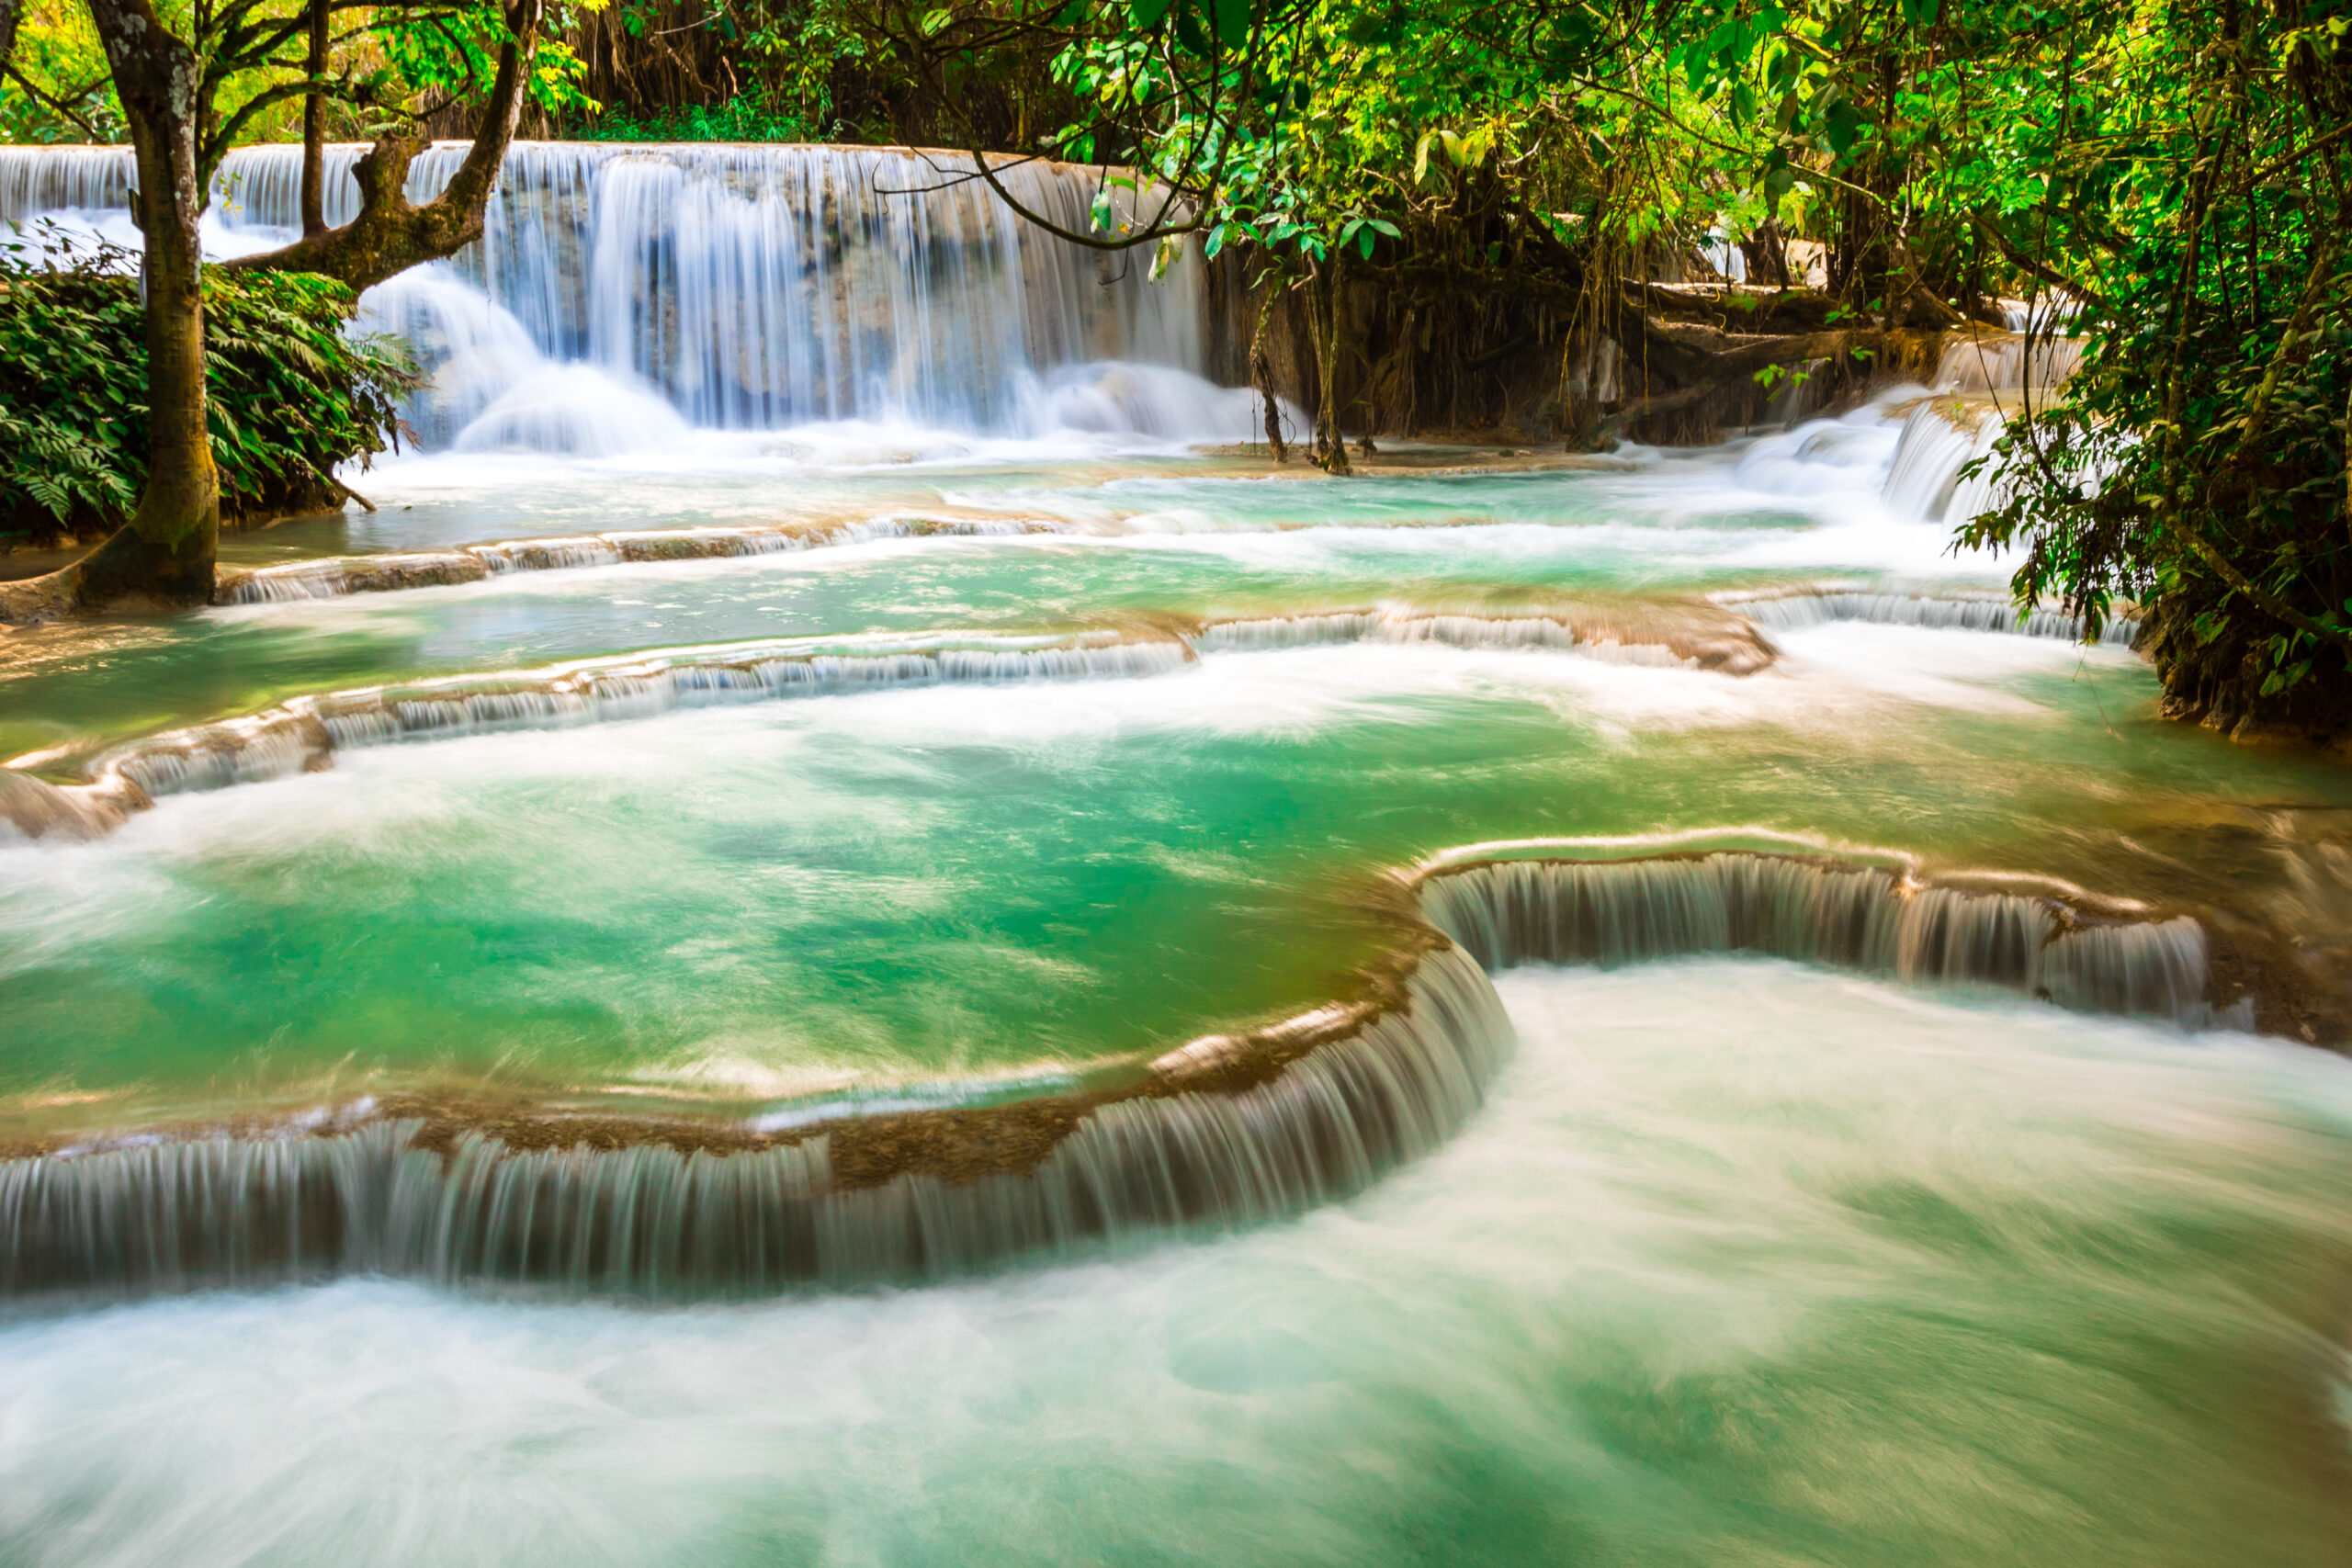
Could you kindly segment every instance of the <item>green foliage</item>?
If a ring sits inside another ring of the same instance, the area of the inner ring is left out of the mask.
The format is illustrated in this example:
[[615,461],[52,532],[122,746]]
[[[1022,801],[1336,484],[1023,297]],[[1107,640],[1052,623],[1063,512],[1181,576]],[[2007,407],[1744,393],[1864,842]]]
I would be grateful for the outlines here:
[[[1056,145],[1087,157],[1125,140],[1139,174],[1184,190],[1211,252],[1246,245],[1281,277],[1375,264],[1402,289],[1555,288],[1589,303],[1594,273],[1622,276],[1710,227],[1752,236],[1768,223],[1826,246],[1834,323],[1942,328],[1994,315],[1996,296],[2025,294],[2081,343],[2084,368],[2064,392],[2010,400],[2004,504],[1960,525],[1965,543],[2019,549],[2018,594],[2060,596],[2098,626],[2114,599],[2162,600],[2196,624],[2195,643],[2270,698],[2322,673],[2345,683],[2352,622],[2352,19],[2327,0],[2178,0],[2160,7],[2086,0],[1995,0],[1963,8],[1925,0],[1587,0],[1574,6],[1335,0],[1133,0],[1088,7],[1056,64],[1085,107]],[[1133,204],[1098,204],[1097,230],[1138,242],[1154,237]]]
[[[895,141],[887,118],[868,124],[888,97],[903,98],[910,83],[886,33],[857,14],[857,0],[608,0],[593,12],[582,6],[570,12],[569,43],[594,65],[582,78],[583,91],[603,101],[557,117],[564,136],[606,141],[820,141],[863,135]],[[921,141],[920,127],[910,126],[907,135]]]
[[[0,530],[33,536],[118,523],[133,505],[147,471],[144,321],[135,278],[123,275],[124,253],[103,253],[90,265],[69,265],[53,235],[0,242]],[[258,512],[317,493],[335,465],[383,450],[395,420],[394,400],[412,382],[405,357],[391,344],[345,335],[353,300],[347,288],[329,279],[300,274],[233,275],[207,272],[209,413],[225,512]]]
[[21,15],[11,73],[0,74],[0,143],[51,144],[121,140],[126,132],[113,95],[109,72],[95,27],[80,0],[27,0]]
[[[2120,598],[2176,605],[2185,658],[2236,659],[2271,696],[2342,675],[2352,643],[2352,21],[2337,0],[1989,0],[1963,6],[1920,0],[595,0],[563,12],[533,85],[539,105],[576,134],[601,140],[783,141],[867,136],[1104,164],[1080,239],[1150,250],[1156,277],[1193,238],[1213,256],[1241,251],[1257,278],[1308,294],[1317,361],[1338,375],[1341,271],[1398,303],[1429,353],[1439,317],[1563,343],[1561,405],[1606,340],[1646,366],[1647,278],[1679,276],[1702,238],[1816,246],[1832,296],[1781,320],[1850,333],[1998,321],[2001,298],[2062,301],[2083,366],[2067,388],[2009,408],[2001,504],[1960,525],[1965,543],[2018,551],[2018,592],[2063,597],[2097,624]],[[377,10],[361,101],[482,91],[503,30],[492,6]],[[92,48],[70,0],[33,0],[25,57],[67,104]],[[98,497],[84,425],[33,428],[19,407],[11,446],[41,451],[45,482]],[[59,114],[0,96],[5,134],[53,135]],[[1769,388],[1802,373],[1747,360],[1739,379]],[[1869,347],[1836,365],[1851,385]]]
[[[497,51],[509,38],[501,6],[480,3],[378,6],[354,18],[338,14],[331,62],[331,118],[338,137],[368,136],[452,97],[475,103],[485,97],[494,78]],[[119,142],[128,137],[96,31],[81,0],[28,0],[10,74],[0,73],[0,143]],[[303,80],[303,51],[294,36],[251,53],[256,39],[284,22],[300,23],[308,0],[250,0],[240,6],[237,41],[248,53],[215,52],[215,128],[233,121],[237,142],[300,138],[302,97],[283,91]],[[601,107],[582,89],[586,66],[561,38],[542,38],[533,58],[528,86],[532,101],[550,116],[595,113]],[[156,6],[167,27],[187,38],[199,17],[217,30],[223,11],[165,0]],[[549,26],[559,30],[571,18],[602,10],[608,0],[550,7]],[[238,121],[242,107],[265,93],[274,95],[254,117]]]
[[[469,102],[486,98],[496,73],[498,50],[511,39],[503,9],[493,3],[468,6],[414,9],[385,7],[375,12],[368,29],[386,64],[366,74],[362,102],[390,102],[427,91]],[[601,107],[580,85],[586,69],[574,51],[558,38],[542,39],[532,59],[528,89],[532,102],[550,115],[584,111],[592,114]],[[582,9],[601,10],[606,0],[590,0]],[[555,6],[550,19],[560,25],[564,9]]]
[[823,122],[810,122],[795,108],[782,107],[772,98],[738,96],[708,108],[698,105],[635,116],[623,111],[608,111],[569,128],[575,140],[622,142],[801,142],[823,140]]
[[2184,710],[2285,696],[2317,673],[2342,685],[2352,631],[2352,45],[2332,7],[2287,4],[2266,11],[2222,6],[2178,10],[2099,29],[2091,12],[2047,44],[2055,80],[2039,109],[1975,155],[1972,197],[2010,250],[2064,284],[2085,356],[2063,397],[2015,422],[1997,458],[2015,480],[2003,506],[1963,525],[1968,543],[2018,548],[2019,594],[2055,593],[2098,620],[2118,598],[2162,603],[2170,642],[2155,650],[2167,670],[2195,670],[2194,689],[2175,690]]

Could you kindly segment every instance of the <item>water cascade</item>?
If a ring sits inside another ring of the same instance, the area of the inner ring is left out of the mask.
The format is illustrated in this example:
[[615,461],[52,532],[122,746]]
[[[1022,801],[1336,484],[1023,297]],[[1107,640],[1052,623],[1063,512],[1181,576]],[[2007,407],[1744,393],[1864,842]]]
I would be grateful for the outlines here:
[[[687,708],[940,684],[1148,677],[1177,672],[1204,651],[1252,651],[1335,642],[1434,643],[1462,648],[1570,651],[1616,663],[1693,668],[1738,678],[1769,667],[1774,651],[1748,621],[1695,604],[1638,615],[1562,606],[1545,614],[1484,615],[1391,609],[1197,624],[1188,637],[1171,629],[901,634],[714,644],[294,697],[267,710],[142,738],[98,755],[85,784],[58,786],[0,768],[0,782],[22,781],[0,799],[0,818],[33,838],[71,826],[73,837],[102,832],[160,795],[280,779],[330,766],[337,750],[398,742],[640,719]],[[410,587],[481,579],[492,570],[480,552],[377,558],[370,587]],[[684,532],[641,536],[650,559],[744,554],[747,539],[775,549],[808,547],[808,535],[720,532],[715,545]],[[594,549],[634,550],[639,535],[519,542],[502,570],[577,565]],[[240,601],[296,601],[317,581],[298,568],[254,573],[240,583]]]
[[750,558],[889,539],[936,536],[1001,536],[1072,532],[1073,525],[1050,520],[887,515],[847,524],[617,531],[594,535],[503,540],[451,550],[323,558],[220,574],[214,603],[225,604],[287,603],[479,581],[504,574],[670,561]]
[[1733,616],[1707,616],[1698,605],[1664,609],[1645,605],[1642,611],[1562,606],[1542,613],[1470,615],[1400,606],[1216,622],[1205,627],[1196,641],[1202,650],[1253,651],[1363,642],[1397,644],[1433,643],[1473,649],[1522,648],[1572,649],[1611,661],[1657,666],[1679,665],[1736,675],[1751,674],[1770,665],[1774,652],[1751,626]]
[[98,759],[92,789],[119,789],[122,780],[149,795],[286,777],[326,765],[334,750],[394,742],[646,717],[684,708],[896,687],[1152,675],[1179,670],[1192,655],[1177,640],[1092,632],[1064,636],[949,636],[818,638],[677,649],[578,662],[545,670],[458,677],[297,698],[266,712],[136,741]]
[[[518,143],[509,150],[480,243],[373,288],[362,300],[362,323],[403,338],[432,381],[405,414],[424,446],[590,456],[679,443],[689,427],[763,431],[822,421],[908,422],[932,428],[1009,434],[1069,429],[1170,439],[1239,439],[1248,430],[1250,399],[1202,382],[1204,273],[1182,257],[1156,282],[1132,258],[1086,252],[1027,225],[950,155],[868,148]],[[130,243],[128,148],[0,148],[0,219],[57,218],[76,230]],[[297,232],[300,147],[273,145],[235,149],[221,164],[206,227],[216,255],[266,250]],[[1031,207],[1076,230],[1088,227],[1099,175],[1078,167],[1017,161],[1001,176]],[[445,141],[417,157],[407,187],[413,201],[435,196],[462,162],[468,144]],[[354,144],[330,149],[328,220],[344,223],[356,211]]]
[[2043,395],[2063,383],[2079,367],[2086,345],[2084,340],[2055,334],[2047,321],[2037,323],[2030,338],[2019,328],[2001,335],[1975,334],[1950,344],[1941,355],[1936,378],[1936,389],[1976,397],[2024,391]]
[[1966,479],[1961,471],[1977,459],[1989,458],[2007,426],[2006,412],[2037,399],[2046,402],[2078,367],[2086,345],[2084,340],[2054,335],[2048,321],[2036,321],[2034,332],[1988,335],[1979,333],[1951,343],[1942,353],[1935,378],[1934,396],[1918,400],[1905,420],[1883,492],[1886,505],[1899,516],[1926,523],[1959,522],[2003,505],[2007,494],[1992,461]]
[[979,1106],[798,1123],[771,1134],[752,1125],[645,1125],[622,1147],[594,1147],[560,1118],[495,1117],[501,1134],[459,1118],[364,1103],[264,1134],[151,1137],[0,1161],[0,1292],[143,1291],[364,1272],[643,1295],[726,1295],[944,1278],[1185,1230],[1230,1230],[1356,1193],[1461,1128],[1513,1040],[1487,972],[1524,963],[1619,964],[1694,954],[1753,953],[1897,976],[2006,986],[2081,1010],[2210,1021],[2205,933],[2194,919],[2144,919],[2063,897],[1924,885],[1887,867],[1735,852],[1611,863],[1493,862],[1442,868],[1419,880],[1425,931],[1369,982],[1372,994],[1241,1034],[1207,1036],[1156,1058],[1122,1086]]
[[1623,964],[1685,955],[1751,953],[1927,982],[1973,982],[2006,987],[2080,1010],[2155,1015],[2194,1024],[2210,1023],[2208,939],[2194,918],[2149,920],[2134,911],[2103,911],[2053,891],[2023,894],[1927,884],[1890,868],[1800,857],[1734,852],[1621,862],[1504,861],[1445,869],[1425,879],[1421,895],[1430,920],[1491,970],[1523,963]]
[[319,1136],[199,1138],[0,1163],[0,1293],[63,1290],[120,1292],[367,1272],[648,1294],[754,1294],[807,1283],[840,1288],[956,1276],[1024,1257],[1055,1256],[1179,1228],[1231,1229],[1355,1193],[1462,1126],[1511,1044],[1510,1027],[1485,975],[1452,947],[1425,952],[1382,1005],[1327,1008],[1250,1035],[1203,1039],[1157,1060],[1128,1092],[823,1125],[784,1138],[680,1149],[656,1141],[611,1151],[575,1145],[518,1150],[478,1131],[431,1140],[423,1122],[390,1120]]
[[[1836,622],[1852,621],[1945,629],[2007,633],[2074,641],[2083,638],[2082,617],[2043,606],[2022,611],[2010,598],[1991,593],[1879,592],[1826,588],[1816,591],[1779,591],[1719,594],[1716,602],[1768,629],[1791,630]],[[2104,645],[2129,649],[2137,638],[2139,622],[2119,616],[2104,623],[2098,641]]]

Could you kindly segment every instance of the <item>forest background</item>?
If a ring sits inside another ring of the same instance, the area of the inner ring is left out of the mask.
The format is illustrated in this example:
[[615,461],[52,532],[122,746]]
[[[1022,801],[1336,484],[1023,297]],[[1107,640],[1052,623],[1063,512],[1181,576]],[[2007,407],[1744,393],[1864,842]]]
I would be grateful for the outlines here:
[[[1555,0],[610,0],[521,12],[458,4],[368,7],[333,0],[175,0],[153,13],[210,68],[226,17],[284,22],[288,47],[221,70],[205,135],[229,141],[318,137],[470,134],[518,41],[526,73],[522,133],[599,139],[870,141],[938,147],[944,177],[994,178],[990,155],[1052,157],[1102,167],[1095,225],[1071,241],[1127,251],[1156,269],[1195,243],[1237,279],[1238,369],[1314,409],[1313,458],[1341,472],[1354,434],[1505,427],[1577,446],[1703,437],[1792,391],[1820,407],[1926,362],[1954,333],[2007,330],[2003,299],[2030,301],[2032,329],[2079,346],[2081,367],[2063,389],[2007,406],[1996,510],[1957,522],[1963,540],[2013,551],[2020,597],[2057,596],[2098,624],[2121,601],[2143,606],[2169,711],[2233,729],[2339,741],[2352,733],[2352,7],[2213,0],[2170,4]],[[131,128],[89,0],[0,0],[17,42],[0,93],[0,137],[17,141],[121,141]],[[1706,286],[1736,246],[1748,287]]]

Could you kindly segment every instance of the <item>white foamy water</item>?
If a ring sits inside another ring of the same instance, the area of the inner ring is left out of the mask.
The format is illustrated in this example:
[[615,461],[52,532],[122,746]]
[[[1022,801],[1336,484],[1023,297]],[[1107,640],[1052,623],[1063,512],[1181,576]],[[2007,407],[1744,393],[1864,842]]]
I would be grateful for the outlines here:
[[[403,414],[428,448],[601,457],[679,448],[688,428],[763,432],[883,420],[922,429],[935,448],[957,434],[1099,443],[1237,441],[1250,429],[1251,400],[1202,381],[1204,272],[1188,254],[1163,273],[1063,243],[1026,224],[951,155],[869,148],[523,143],[509,148],[476,245],[379,285],[363,298],[358,328],[400,338],[430,379]],[[136,242],[125,209],[130,169],[127,148],[0,148],[0,219],[53,220],[76,241]],[[300,147],[237,148],[222,162],[205,224],[209,253],[220,257],[271,248],[296,234]],[[1098,175],[1074,167],[1016,161],[1001,176],[1032,206],[1070,228],[1087,229]],[[468,153],[467,143],[439,142],[416,158],[406,193],[419,202],[438,194]],[[326,217],[340,224],[356,213],[356,144],[330,150]]]
[[1615,972],[1513,971],[1501,984],[1522,1043],[1488,1107],[1460,1138],[1365,1197],[1265,1231],[1133,1258],[920,1292],[674,1312],[538,1303],[371,1282],[175,1300],[0,1325],[0,1540],[22,1564],[538,1562],[1498,1562],[1881,1564],[2331,1562],[2347,1537],[2343,1453],[2290,1453],[2325,1426],[2344,1354],[2326,1266],[2352,1250],[2352,1078],[2338,1060],[2276,1045],[2078,1019],[2024,1003],[1947,999],[1776,964],[1714,962]]

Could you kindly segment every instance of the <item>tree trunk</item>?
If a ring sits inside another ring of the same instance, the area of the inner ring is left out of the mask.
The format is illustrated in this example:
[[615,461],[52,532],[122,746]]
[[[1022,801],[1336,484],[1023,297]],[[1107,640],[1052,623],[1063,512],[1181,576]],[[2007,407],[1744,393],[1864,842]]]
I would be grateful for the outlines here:
[[31,620],[119,603],[202,604],[211,596],[220,518],[218,479],[208,441],[198,218],[204,203],[197,175],[196,123],[198,64],[191,50],[167,30],[147,0],[90,0],[133,143],[138,182],[132,203],[144,237],[141,276],[147,355],[150,449],[147,479],[130,521],[91,554],[62,570],[0,590],[0,619]]
[[[305,98],[303,127],[303,159],[300,197],[301,231],[305,239],[326,232],[323,189],[326,97],[315,90]],[[315,82],[325,75],[329,61],[331,12],[328,0],[311,0],[307,74]]]
[[1253,382],[1261,400],[1264,431],[1271,454],[1276,462],[1286,464],[1289,459],[1289,452],[1283,434],[1279,402],[1270,359],[1261,346],[1252,348],[1250,359]]
[[1265,347],[1266,330],[1272,308],[1281,292],[1275,276],[1271,271],[1261,281],[1264,295],[1257,319],[1249,353],[1251,381],[1262,402],[1263,426],[1271,455],[1277,463],[1287,464],[1290,456],[1283,434],[1280,406],[1271,361]]
[[1787,289],[1792,285],[1785,247],[1785,233],[1776,218],[1767,218],[1758,226],[1751,239],[1741,243],[1750,283]]
[[354,167],[363,200],[356,220],[340,228],[313,232],[281,249],[221,264],[232,270],[313,272],[334,276],[360,291],[419,263],[446,257],[482,235],[486,204],[520,118],[544,8],[544,0],[518,0],[504,12],[511,39],[502,48],[495,82],[467,158],[439,197],[418,207],[405,199],[408,168],[425,144],[412,135],[381,136]]
[[1318,362],[1317,428],[1313,459],[1333,476],[1346,476],[1352,471],[1340,424],[1338,382],[1340,360],[1340,252],[1335,250],[1328,260],[1317,265],[1309,282],[1308,310]]

